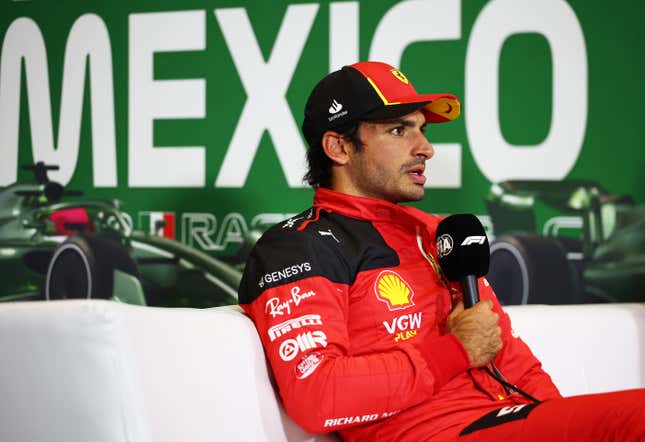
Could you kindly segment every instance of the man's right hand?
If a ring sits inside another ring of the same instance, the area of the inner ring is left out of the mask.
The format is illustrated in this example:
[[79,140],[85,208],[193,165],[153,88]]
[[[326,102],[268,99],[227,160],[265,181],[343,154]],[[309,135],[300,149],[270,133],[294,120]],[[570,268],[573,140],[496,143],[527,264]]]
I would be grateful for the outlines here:
[[447,318],[447,331],[457,336],[468,354],[471,367],[483,367],[492,361],[502,347],[501,330],[498,324],[499,316],[492,309],[493,303],[489,300],[482,300],[469,309],[464,309],[464,305],[460,302],[453,310]]

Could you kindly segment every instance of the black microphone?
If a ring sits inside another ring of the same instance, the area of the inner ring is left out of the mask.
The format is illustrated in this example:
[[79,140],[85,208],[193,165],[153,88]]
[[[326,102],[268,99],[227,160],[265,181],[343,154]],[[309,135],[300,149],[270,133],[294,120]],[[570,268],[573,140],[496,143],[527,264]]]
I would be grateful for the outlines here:
[[[440,266],[444,274],[449,281],[458,281],[462,284],[464,307],[469,308],[479,301],[479,296],[477,284],[477,278],[483,276],[488,272],[490,253],[488,240],[483,227],[478,219],[473,214],[456,214],[444,218],[437,227],[436,234],[436,247]],[[492,371],[487,367],[483,368],[489,375],[503,386],[507,392],[516,391],[536,403],[540,403],[539,400],[507,381],[496,366],[491,362]]]
[[465,308],[470,308],[480,300],[477,285],[477,278],[483,276],[488,272],[490,253],[488,240],[483,227],[477,217],[471,214],[456,214],[444,218],[439,224],[436,230],[436,246],[440,266],[444,274],[449,281],[459,281],[462,285]]

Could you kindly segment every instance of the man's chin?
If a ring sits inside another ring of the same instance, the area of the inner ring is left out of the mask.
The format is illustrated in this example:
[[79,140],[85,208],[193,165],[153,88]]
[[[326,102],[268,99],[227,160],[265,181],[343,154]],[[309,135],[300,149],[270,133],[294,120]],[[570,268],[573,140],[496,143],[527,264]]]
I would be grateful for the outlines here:
[[413,202],[422,200],[425,194],[425,190],[422,186],[420,189],[414,189],[406,192],[402,192],[397,199],[399,203],[408,202]]

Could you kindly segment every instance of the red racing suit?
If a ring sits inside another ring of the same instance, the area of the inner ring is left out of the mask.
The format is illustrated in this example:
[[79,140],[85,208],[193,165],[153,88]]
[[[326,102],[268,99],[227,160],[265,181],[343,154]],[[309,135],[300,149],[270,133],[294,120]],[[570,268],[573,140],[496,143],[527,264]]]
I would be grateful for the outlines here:
[[[519,394],[508,392],[482,369],[470,369],[467,353],[456,336],[446,332],[446,319],[453,306],[460,300],[461,291],[444,283],[436,264],[435,230],[440,218],[413,208],[370,198],[356,197],[321,188],[317,190],[312,208],[269,229],[257,243],[248,261],[239,291],[240,304],[255,322],[287,412],[302,428],[311,433],[339,431],[344,440],[419,440],[451,433],[493,410],[531,402]],[[509,319],[502,309],[488,283],[482,278],[479,282],[480,298],[492,300],[502,329],[503,347],[493,362],[507,380],[540,400],[560,398],[559,392],[525,343],[513,333]]]

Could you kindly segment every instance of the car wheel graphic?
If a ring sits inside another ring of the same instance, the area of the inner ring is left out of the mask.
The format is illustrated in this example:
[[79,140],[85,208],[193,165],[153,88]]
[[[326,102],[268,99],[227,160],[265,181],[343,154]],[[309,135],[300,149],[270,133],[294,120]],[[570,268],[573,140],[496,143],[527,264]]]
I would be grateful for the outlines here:
[[114,283],[114,270],[120,270],[137,277],[137,267],[125,248],[118,241],[108,238],[76,235],[69,238],[56,249],[49,264],[46,279],[45,296],[46,300],[63,299],[75,299],[84,298],[109,299],[112,295]]
[[570,258],[578,253],[574,251],[576,245],[575,241],[562,241],[558,239],[534,234],[522,234],[520,235],[501,235],[491,245],[489,271],[486,278],[493,287],[501,303],[505,305],[526,304],[568,304],[581,302],[580,280],[578,267]]

